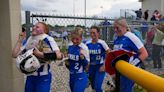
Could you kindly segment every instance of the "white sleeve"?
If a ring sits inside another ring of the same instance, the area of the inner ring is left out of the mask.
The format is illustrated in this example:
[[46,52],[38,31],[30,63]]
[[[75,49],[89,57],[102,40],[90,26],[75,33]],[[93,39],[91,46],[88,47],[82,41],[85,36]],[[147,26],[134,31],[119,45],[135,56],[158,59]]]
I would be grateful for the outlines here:
[[105,50],[106,52],[109,48],[105,41],[101,40],[100,41],[100,42]]
[[84,55],[88,62],[90,62],[90,58],[89,51],[88,47],[84,44],[82,44],[84,43],[80,44],[80,46],[84,51]]
[[49,44],[52,50],[53,51],[60,50],[56,42],[52,37],[48,37],[49,43],[51,44]]
[[135,44],[138,49],[142,48],[143,47],[144,47],[143,43],[141,41],[137,36],[130,32],[128,32],[124,35],[126,36]]

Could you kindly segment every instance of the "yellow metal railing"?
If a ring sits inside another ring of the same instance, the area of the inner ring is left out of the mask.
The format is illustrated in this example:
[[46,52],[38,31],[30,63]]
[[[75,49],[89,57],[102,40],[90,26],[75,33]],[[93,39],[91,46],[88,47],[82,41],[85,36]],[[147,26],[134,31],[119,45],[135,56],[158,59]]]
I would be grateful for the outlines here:
[[148,92],[164,92],[164,78],[158,76],[149,72],[136,67],[130,64],[123,60],[120,60],[116,62],[115,66],[116,70],[120,72],[123,75],[127,77],[135,82],[146,89],[147,89]]

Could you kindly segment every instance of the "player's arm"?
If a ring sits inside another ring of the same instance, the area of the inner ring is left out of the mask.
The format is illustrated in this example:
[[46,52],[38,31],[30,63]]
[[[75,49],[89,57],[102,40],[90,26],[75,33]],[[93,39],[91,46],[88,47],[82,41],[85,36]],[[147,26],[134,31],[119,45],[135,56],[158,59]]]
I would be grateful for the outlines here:
[[58,50],[51,52],[46,52],[48,53],[40,52],[36,47],[33,53],[34,55],[40,58],[46,59],[49,60],[57,60],[55,59],[61,60],[63,57],[62,52],[61,54],[60,50]]
[[59,48],[58,47],[57,43],[55,41],[52,37],[47,37],[47,41],[46,44],[47,42],[52,51],[50,52],[43,52],[39,51],[36,47],[33,54],[38,57],[41,58],[48,60],[57,60],[55,59],[61,60],[63,58],[63,54],[61,53]]
[[89,50],[87,46],[82,46],[84,47],[80,49],[80,58],[84,67],[87,72],[89,68],[90,57],[89,52]]
[[145,47],[143,47],[139,49],[138,51],[139,55],[138,58],[142,61],[144,61],[148,56],[147,49],[146,51]]
[[22,45],[22,41],[25,37],[24,33],[20,33],[19,36],[19,37],[12,51],[12,57],[15,58],[20,54],[21,49]]
[[81,60],[83,65],[86,66],[88,65],[88,61],[85,56],[85,51],[82,49],[80,49],[80,60]]
[[107,49],[106,52],[106,54],[110,53],[110,49]]
[[[103,48],[106,50],[106,54],[110,53],[110,49],[104,40],[103,44]],[[102,63],[104,64],[100,67],[99,71],[102,72],[100,71],[104,72],[105,70],[105,63]]]
[[102,45],[105,50],[107,55],[110,51],[110,48],[109,47],[105,41],[103,41],[102,44]]
[[17,41],[15,46],[12,51],[12,57],[15,58],[19,55],[20,49],[22,47],[21,42],[19,42]]
[[131,37],[130,38],[135,45],[136,46],[130,46],[135,50],[136,48],[138,55],[138,59],[141,61],[143,61],[147,58],[148,54],[146,49],[141,41],[137,36],[134,35]]

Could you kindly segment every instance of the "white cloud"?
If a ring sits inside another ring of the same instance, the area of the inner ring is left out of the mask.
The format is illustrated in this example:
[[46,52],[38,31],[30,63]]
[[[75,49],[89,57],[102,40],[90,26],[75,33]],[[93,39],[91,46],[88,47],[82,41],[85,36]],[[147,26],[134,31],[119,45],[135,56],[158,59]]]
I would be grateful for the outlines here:
[[[73,15],[73,8],[74,6],[76,16],[77,15],[84,15],[84,0],[21,0],[21,6],[23,11],[27,10],[32,11],[40,11],[55,12],[56,14],[60,14]],[[86,7],[87,15],[90,16],[107,16],[109,17],[114,16],[118,16],[120,11],[120,9],[137,9],[141,7],[140,2],[139,4],[138,0],[86,0]]]
[[57,3],[59,1],[57,0],[21,0],[21,4],[22,10],[26,11],[24,10],[35,11],[47,11],[54,10],[54,8],[55,8],[53,4]]
[[[92,0],[88,0],[87,7],[87,11],[88,15],[96,15],[101,13],[107,10],[111,9],[111,6],[113,2],[112,0],[95,0],[97,1]],[[102,15],[103,15],[103,14],[102,13]]]

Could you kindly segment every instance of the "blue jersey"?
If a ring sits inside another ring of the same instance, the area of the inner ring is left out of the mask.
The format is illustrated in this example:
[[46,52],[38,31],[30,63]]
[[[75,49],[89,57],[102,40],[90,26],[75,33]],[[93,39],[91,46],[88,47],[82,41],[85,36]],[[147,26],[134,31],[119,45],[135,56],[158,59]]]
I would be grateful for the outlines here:
[[115,41],[114,42],[114,49],[113,47],[114,50],[123,49],[133,52],[137,53],[138,50],[143,47],[143,44],[139,38],[134,34],[130,32],[125,33],[123,36],[120,37],[117,37]]
[[88,46],[90,57],[90,64],[92,65],[103,64],[104,62],[106,49],[107,51],[109,48],[105,41],[104,41],[100,39],[97,39],[99,40],[95,43],[91,43],[93,42],[91,40],[86,42],[87,47]]
[[[50,52],[54,51],[59,50],[59,49],[56,43],[53,38],[49,36],[46,34],[40,34],[42,35],[34,36],[30,36],[27,41],[23,48],[25,48],[27,50],[35,47],[42,52]],[[49,62],[42,59],[39,59],[40,62],[44,62],[45,63],[41,63],[41,67],[35,72],[33,74],[29,74],[32,75],[37,76],[48,75],[50,72],[50,67]]]
[[[130,32],[125,33],[123,36],[120,37],[117,37],[115,41],[114,42],[114,50],[122,49],[137,53],[138,50],[143,47],[143,44],[139,38],[134,34]],[[125,77],[126,76],[121,75],[120,78],[120,92],[132,92],[133,88],[134,82]],[[135,72],[134,70],[133,72]]]
[[[81,43],[78,45],[76,45],[70,44],[68,48],[68,55],[70,67],[69,68],[71,74],[82,73],[84,72],[85,68],[88,64],[89,60],[90,62],[89,57],[89,53],[88,48],[85,44]],[[84,60],[80,59],[80,51],[81,49],[84,50],[84,54],[85,52],[84,57],[86,58],[82,59]]]

